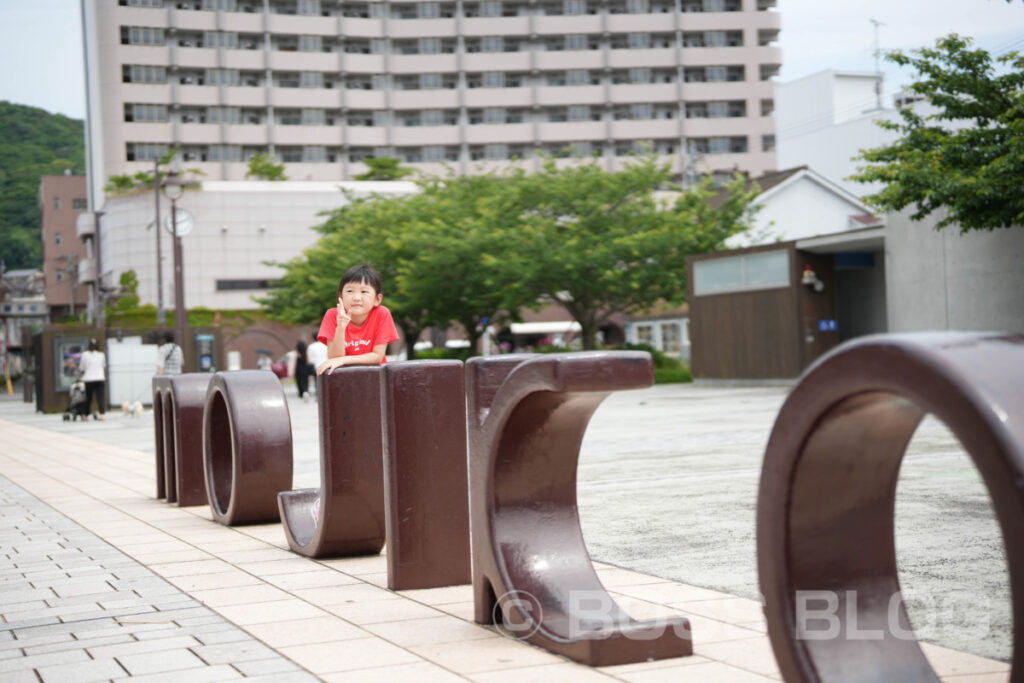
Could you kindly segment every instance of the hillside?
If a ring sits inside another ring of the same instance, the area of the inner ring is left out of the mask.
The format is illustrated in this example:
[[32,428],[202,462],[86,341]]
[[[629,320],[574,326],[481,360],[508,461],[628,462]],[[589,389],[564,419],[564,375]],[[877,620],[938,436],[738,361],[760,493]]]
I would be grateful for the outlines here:
[[58,175],[69,169],[76,174],[85,174],[83,121],[33,107],[0,101],[0,256],[7,269],[41,267],[41,252],[38,195],[39,183],[41,175]]

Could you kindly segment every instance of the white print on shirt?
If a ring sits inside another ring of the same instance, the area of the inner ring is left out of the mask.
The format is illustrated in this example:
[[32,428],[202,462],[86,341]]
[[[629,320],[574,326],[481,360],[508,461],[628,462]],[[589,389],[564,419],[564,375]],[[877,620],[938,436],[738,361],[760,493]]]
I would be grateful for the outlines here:
[[[350,349],[354,351],[354,353],[350,355],[356,355],[368,352],[372,341],[365,339],[346,341],[346,350]],[[359,348],[361,347],[366,347],[363,349]]]

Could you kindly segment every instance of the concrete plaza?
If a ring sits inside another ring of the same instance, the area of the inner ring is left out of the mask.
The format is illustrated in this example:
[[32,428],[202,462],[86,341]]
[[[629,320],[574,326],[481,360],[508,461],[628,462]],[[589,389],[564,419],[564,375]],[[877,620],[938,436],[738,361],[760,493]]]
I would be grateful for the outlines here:
[[[611,395],[594,416],[580,456],[578,496],[584,533],[601,578],[616,600],[637,619],[684,613],[693,624],[695,656],[598,669],[581,666],[473,623],[469,586],[397,592],[387,590],[384,556],[312,561],[289,552],[280,524],[228,528],[212,523],[207,507],[179,508],[155,500],[152,414],[133,419],[114,410],[104,422],[66,423],[5,395],[0,403],[0,679],[7,681],[180,680],[201,681],[253,677],[271,680],[549,681],[762,681],[780,678],[764,629],[758,594],[754,541],[757,486],[763,449],[787,388],[669,385]],[[904,591],[925,650],[944,681],[1007,681],[1012,629],[1006,569],[1000,536],[981,481],[957,442],[940,424],[926,419],[908,450],[897,495],[897,548]],[[286,385],[295,453],[294,488],[319,485],[316,403],[299,401],[293,385]]]

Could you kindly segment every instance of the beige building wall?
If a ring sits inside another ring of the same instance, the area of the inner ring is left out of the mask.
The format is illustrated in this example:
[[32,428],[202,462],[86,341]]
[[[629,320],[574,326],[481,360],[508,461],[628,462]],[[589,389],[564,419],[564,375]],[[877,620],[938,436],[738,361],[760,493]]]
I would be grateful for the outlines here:
[[284,163],[293,180],[345,180],[365,170],[365,157],[394,155],[410,166],[434,173],[449,165],[461,173],[516,164],[535,168],[543,154],[565,158],[558,163],[574,163],[573,156],[597,156],[608,169],[618,168],[635,151],[650,149],[672,159],[677,173],[743,170],[755,176],[775,168],[772,77],[782,64],[776,40],[781,22],[773,0],[516,0],[473,2],[359,2],[332,0],[83,0],[94,202],[102,206],[102,186],[111,175],[152,169],[153,158],[178,145],[184,167],[201,169],[209,180],[242,180],[251,155],[266,151]]
[[[89,302],[90,286],[79,279],[79,264],[87,261],[87,247],[76,234],[76,221],[79,214],[87,209],[87,191],[85,176],[42,176],[40,183],[39,193],[45,297],[52,321],[74,311],[81,312]],[[73,296],[74,310],[70,305]]]

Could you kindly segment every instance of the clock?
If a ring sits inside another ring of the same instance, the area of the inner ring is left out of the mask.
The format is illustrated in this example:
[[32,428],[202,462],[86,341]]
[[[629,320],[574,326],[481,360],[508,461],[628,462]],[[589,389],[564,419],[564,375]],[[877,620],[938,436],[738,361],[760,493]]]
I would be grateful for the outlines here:
[[[183,209],[176,209],[177,234],[180,238],[191,232],[194,226],[194,219],[191,213]],[[169,233],[174,234],[174,226],[172,222],[172,216],[169,212],[165,220],[165,228]]]

